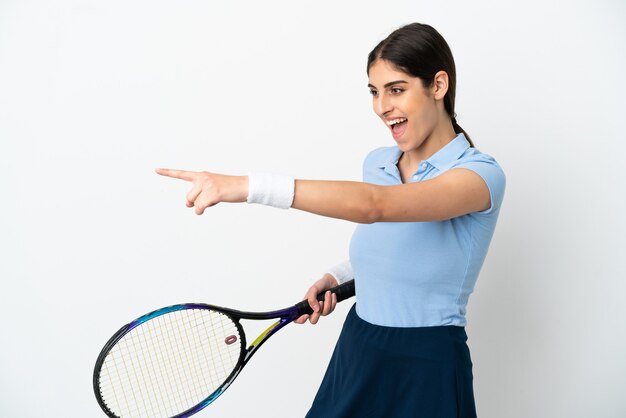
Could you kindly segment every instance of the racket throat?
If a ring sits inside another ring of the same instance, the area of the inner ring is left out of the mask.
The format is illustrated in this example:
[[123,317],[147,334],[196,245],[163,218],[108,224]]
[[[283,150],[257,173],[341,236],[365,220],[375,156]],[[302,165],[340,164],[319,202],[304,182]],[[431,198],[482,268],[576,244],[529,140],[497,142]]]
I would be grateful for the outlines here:
[[255,339],[248,348],[244,360],[244,364],[248,361],[261,345],[270,337],[276,332],[290,322],[290,319],[286,318],[282,318],[272,324]]

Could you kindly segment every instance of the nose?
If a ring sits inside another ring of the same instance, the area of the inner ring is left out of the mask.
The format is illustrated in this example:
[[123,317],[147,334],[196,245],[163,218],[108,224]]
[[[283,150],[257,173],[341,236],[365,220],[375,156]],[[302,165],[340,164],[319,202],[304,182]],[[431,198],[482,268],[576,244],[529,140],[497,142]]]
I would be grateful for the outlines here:
[[380,117],[384,117],[392,111],[393,107],[390,99],[387,95],[383,94],[379,94],[378,96],[374,97],[374,101],[373,105],[375,113]]

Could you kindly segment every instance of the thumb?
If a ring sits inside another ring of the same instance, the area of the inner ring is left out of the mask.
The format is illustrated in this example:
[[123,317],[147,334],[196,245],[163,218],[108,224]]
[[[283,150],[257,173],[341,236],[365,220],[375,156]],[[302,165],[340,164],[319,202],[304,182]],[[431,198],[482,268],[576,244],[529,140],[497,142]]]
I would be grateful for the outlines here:
[[316,313],[320,311],[320,308],[319,303],[317,299],[318,290],[315,286],[311,287],[308,293],[307,294],[306,298],[308,301],[310,306],[313,310]]

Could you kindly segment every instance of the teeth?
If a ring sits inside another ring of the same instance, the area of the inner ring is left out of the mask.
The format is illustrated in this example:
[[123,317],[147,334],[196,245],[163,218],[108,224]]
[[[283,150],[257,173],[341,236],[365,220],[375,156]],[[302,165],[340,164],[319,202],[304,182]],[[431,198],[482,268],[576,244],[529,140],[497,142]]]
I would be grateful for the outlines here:
[[399,123],[403,122],[407,120],[406,118],[399,118],[397,119],[396,119],[389,121],[386,122],[388,126],[391,126],[396,124]]

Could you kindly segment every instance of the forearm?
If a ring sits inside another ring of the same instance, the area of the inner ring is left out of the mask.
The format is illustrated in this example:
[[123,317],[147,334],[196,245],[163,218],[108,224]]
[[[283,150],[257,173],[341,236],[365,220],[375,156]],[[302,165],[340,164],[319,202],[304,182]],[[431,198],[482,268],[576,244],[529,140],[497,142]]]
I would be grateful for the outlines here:
[[378,222],[401,222],[432,221],[445,219],[447,215],[447,208],[452,206],[439,196],[435,198],[432,181],[400,185],[387,186],[351,181],[334,181],[296,180],[294,200],[291,207],[320,215],[366,224]]
[[295,194],[292,208],[324,216],[346,220],[358,223],[374,223],[380,218],[379,208],[377,204],[378,186],[372,184],[348,181],[295,180]]

